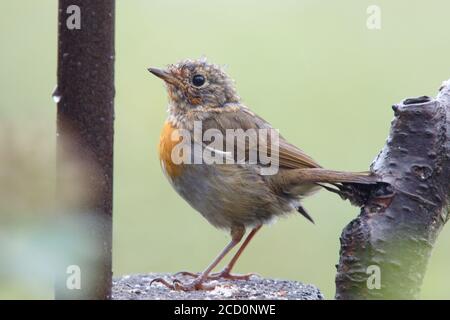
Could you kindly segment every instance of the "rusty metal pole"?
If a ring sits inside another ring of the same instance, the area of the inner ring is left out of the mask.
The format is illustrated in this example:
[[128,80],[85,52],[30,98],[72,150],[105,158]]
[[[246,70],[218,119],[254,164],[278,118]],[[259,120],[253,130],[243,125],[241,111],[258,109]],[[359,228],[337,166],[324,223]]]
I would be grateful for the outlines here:
[[[53,96],[57,103],[58,159],[57,170],[58,178],[63,174],[61,169],[66,161],[79,160],[96,170],[95,175],[91,175],[87,185],[87,193],[93,196],[77,206],[85,215],[95,215],[101,218],[99,223],[93,223],[86,226],[88,233],[92,234],[99,249],[98,254],[88,262],[80,262],[81,278],[81,288],[69,288],[66,283],[69,271],[64,264],[56,273],[55,299],[109,299],[111,295],[112,269],[112,202],[113,180],[113,133],[114,111],[114,44],[115,0],[94,1],[90,0],[59,0],[58,31],[58,52],[57,87]],[[77,265],[77,261],[67,261],[67,265],[72,264]],[[57,190],[57,197],[62,195]]]

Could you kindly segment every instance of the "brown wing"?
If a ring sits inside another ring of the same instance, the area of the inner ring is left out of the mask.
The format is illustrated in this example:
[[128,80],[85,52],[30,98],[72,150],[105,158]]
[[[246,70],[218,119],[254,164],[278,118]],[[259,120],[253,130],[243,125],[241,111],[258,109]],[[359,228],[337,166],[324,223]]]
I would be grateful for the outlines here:
[[313,168],[320,168],[321,166],[314,160],[300,149],[286,141],[284,138],[280,137],[279,155],[280,167],[290,168],[290,169]]
[[[267,129],[275,130],[270,124],[263,119],[246,108],[244,107],[231,111],[224,111],[216,114],[216,116],[203,121],[203,129],[204,131],[211,128],[219,129],[224,135],[226,129],[241,129],[245,131],[249,129]],[[282,168],[294,169],[309,168],[320,168],[321,166],[309,156],[300,149],[286,141],[280,134],[279,137],[279,166]],[[246,145],[245,155],[247,155],[256,146]],[[264,136],[259,136],[258,139],[264,139]],[[266,138],[270,140],[270,135]],[[267,143],[270,147],[270,141]]]

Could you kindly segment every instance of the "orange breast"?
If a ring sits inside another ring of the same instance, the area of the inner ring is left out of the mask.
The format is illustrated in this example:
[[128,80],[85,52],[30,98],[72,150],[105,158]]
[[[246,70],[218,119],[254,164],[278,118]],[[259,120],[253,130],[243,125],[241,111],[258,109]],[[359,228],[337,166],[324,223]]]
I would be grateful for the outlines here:
[[176,164],[172,161],[172,151],[175,146],[180,142],[181,138],[178,134],[177,129],[170,124],[170,123],[166,121],[163,127],[160,137],[159,150],[159,154],[162,167],[166,174],[172,178],[176,177],[180,175],[182,171],[182,165]]

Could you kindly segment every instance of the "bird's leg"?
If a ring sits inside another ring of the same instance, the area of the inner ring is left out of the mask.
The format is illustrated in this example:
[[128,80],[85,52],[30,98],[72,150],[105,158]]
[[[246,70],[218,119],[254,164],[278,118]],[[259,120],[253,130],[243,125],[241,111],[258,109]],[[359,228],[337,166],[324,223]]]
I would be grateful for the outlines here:
[[222,278],[236,280],[248,280],[252,276],[256,274],[252,273],[240,275],[235,275],[231,274],[231,271],[234,266],[242,253],[245,249],[256,233],[258,232],[262,225],[260,225],[254,228],[253,228],[229,263],[227,264],[223,270],[217,273],[212,274],[209,278],[212,279],[217,279]]
[[[236,253],[231,260],[221,272],[211,274],[207,279],[219,279],[221,278],[235,280],[248,280],[254,273],[247,274],[241,275],[235,275],[231,274],[231,271],[234,266],[242,253],[245,249],[254,236],[261,227],[261,224],[252,230],[242,244]],[[179,275],[195,277],[199,277],[198,273],[183,271],[175,274],[175,275]]]
[[211,272],[229,252],[231,250],[240,242],[245,233],[245,229],[242,225],[237,227],[231,227],[231,241],[214,260],[200,275],[196,275],[196,277],[191,283],[184,284],[180,281],[176,279],[171,283],[162,278],[158,278],[154,279],[150,282],[150,285],[155,282],[161,283],[170,289],[175,290],[191,291],[198,290],[211,290],[215,287],[203,283],[208,280],[208,277]]

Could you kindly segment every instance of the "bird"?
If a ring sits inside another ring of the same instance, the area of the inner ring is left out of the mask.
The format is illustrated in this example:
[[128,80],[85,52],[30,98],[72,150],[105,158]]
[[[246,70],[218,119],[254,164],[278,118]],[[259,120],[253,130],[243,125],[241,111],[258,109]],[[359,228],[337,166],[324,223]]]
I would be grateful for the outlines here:
[[[175,191],[215,227],[229,232],[231,240],[206,269],[200,273],[183,271],[174,275],[173,279],[155,278],[150,284],[158,282],[173,290],[189,291],[214,289],[213,279],[249,280],[254,274],[231,274],[232,270],[240,256],[258,231],[278,217],[297,212],[313,223],[313,219],[302,204],[302,200],[323,188],[341,195],[344,184],[368,185],[377,183],[377,177],[369,172],[345,172],[325,169],[303,151],[286,140],[265,120],[243,103],[237,92],[234,80],[229,76],[222,66],[208,62],[205,58],[181,60],[164,68],[149,67],[148,71],[164,81],[168,95],[168,115],[161,132],[159,144],[159,156],[162,170]],[[251,143],[247,141],[227,149],[225,145],[228,131],[241,133],[250,130],[264,133]],[[228,264],[220,272],[212,273],[215,268],[231,250],[243,241]],[[223,135],[225,143],[208,144],[202,135],[212,131],[216,138]],[[275,150],[268,156],[275,160],[276,168],[271,171],[260,150],[265,149]],[[206,154],[225,161],[201,161]],[[183,282],[177,279],[178,275],[191,276],[193,280]],[[251,154],[256,154],[256,160],[250,161]],[[200,159],[192,159],[200,155]]]

